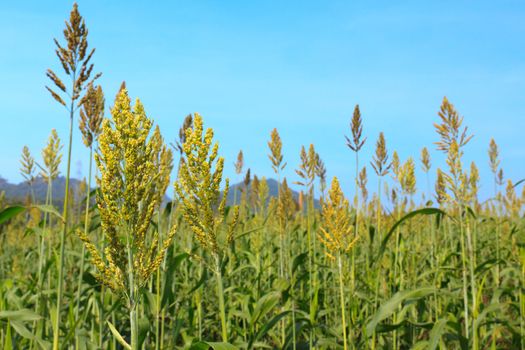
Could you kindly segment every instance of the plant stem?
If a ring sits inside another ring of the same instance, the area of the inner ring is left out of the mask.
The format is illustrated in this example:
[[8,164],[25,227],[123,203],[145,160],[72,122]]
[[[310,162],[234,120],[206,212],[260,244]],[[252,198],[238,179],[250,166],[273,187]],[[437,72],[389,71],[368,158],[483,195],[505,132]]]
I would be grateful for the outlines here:
[[216,254],[216,272],[217,290],[219,301],[219,307],[221,324],[222,342],[228,342],[228,337],[226,319],[225,306],[224,297],[223,284],[221,266],[220,257]]
[[[56,308],[55,323],[53,328],[54,332],[53,343],[53,350],[58,350],[59,346],[59,339],[60,315],[63,292],[64,252],[65,248],[65,237],[68,228],[69,200],[70,171],[71,165],[72,142],[73,138],[73,128],[74,106],[74,101],[72,98],[70,106],[70,121],[69,136],[68,153],[67,166],[65,190],[63,208],[63,229],[61,233],[60,240],[59,266],[59,270],[57,292],[57,303]],[[77,81],[73,76],[73,82]]]
[[341,260],[341,252],[339,252],[338,255],[338,263],[339,281],[340,303],[341,309],[341,313],[343,332],[344,350],[348,350],[347,343],[346,327],[345,312],[345,307],[343,283],[342,261]]
[[128,268],[129,298],[130,316],[131,350],[139,350],[138,337],[137,310],[137,299],[135,283],[135,278],[133,268],[133,257],[132,246],[130,241],[131,237],[127,237],[128,264]]
[[[91,187],[92,169],[92,165],[93,149],[90,145],[89,165],[88,178],[88,183],[86,197],[85,222],[84,220],[84,234],[87,236],[89,225],[89,215]],[[80,270],[79,274],[77,292],[77,300],[75,312],[75,319],[78,319],[79,315],[80,303],[81,294],[82,290],[82,280],[84,272],[85,262],[85,244],[82,245]],[[77,348],[78,346],[78,336],[77,338]]]

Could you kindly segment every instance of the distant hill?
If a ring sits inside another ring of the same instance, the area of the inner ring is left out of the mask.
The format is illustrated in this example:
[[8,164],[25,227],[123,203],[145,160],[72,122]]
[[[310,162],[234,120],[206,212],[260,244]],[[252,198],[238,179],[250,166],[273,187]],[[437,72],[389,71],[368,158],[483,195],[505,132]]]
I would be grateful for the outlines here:
[[[237,191],[237,204],[241,197],[241,190],[244,189],[244,184],[245,183],[241,182],[230,186],[228,193],[227,200],[227,205],[233,205],[234,201],[234,191]],[[278,197],[278,181],[272,178],[269,179],[265,179],[268,185],[269,191],[269,197]],[[299,192],[292,190],[293,198],[298,201]],[[316,208],[320,208],[320,203],[318,199],[315,199],[314,205]],[[252,191],[251,190],[251,182],[248,188],[248,192]]]
[[[22,182],[18,184],[12,184],[0,176],[0,192],[5,191],[6,199],[11,203],[25,203],[27,196],[31,194],[30,187],[28,182]],[[57,206],[61,208],[65,192],[65,184],[66,180],[64,176],[60,176],[52,182],[53,203]],[[46,195],[48,186],[47,180],[39,176],[35,180],[33,184],[33,190],[35,197],[36,203],[44,203],[46,199]],[[82,181],[73,178],[70,178],[70,187],[74,192]]]
[[[9,203],[25,203],[27,195],[30,195],[30,188],[28,182],[22,182],[18,184],[12,184],[0,176],[0,192],[5,191],[6,197]],[[52,185],[53,189],[53,201],[55,206],[60,207],[62,206],[65,190],[65,176],[60,176],[54,180]],[[35,196],[36,203],[44,203],[46,198],[47,188],[47,181],[41,177],[37,177],[33,185],[33,189]],[[228,193],[227,200],[227,205],[233,205],[234,201],[234,192],[237,191],[237,202],[241,197],[241,191],[244,187],[244,183],[241,182],[230,186]],[[278,184],[277,180],[271,178],[266,180],[269,188],[269,197],[278,197]],[[71,177],[70,182],[70,186],[73,191],[77,189],[81,182],[80,180]],[[299,192],[292,190],[293,196],[296,201],[299,196]],[[320,206],[319,200],[315,199],[315,204],[316,208]],[[170,201],[170,197],[165,196],[164,203]],[[251,185],[248,185],[248,191],[251,191]]]

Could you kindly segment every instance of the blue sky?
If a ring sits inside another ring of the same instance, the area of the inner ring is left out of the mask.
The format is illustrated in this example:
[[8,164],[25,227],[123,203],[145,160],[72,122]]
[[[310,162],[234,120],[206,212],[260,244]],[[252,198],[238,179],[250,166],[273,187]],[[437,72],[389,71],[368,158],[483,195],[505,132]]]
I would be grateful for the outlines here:
[[[348,194],[352,192],[353,154],[346,148],[344,139],[355,104],[360,103],[367,140],[361,160],[370,160],[379,131],[385,132],[388,150],[396,149],[403,160],[410,156],[418,159],[421,148],[427,145],[432,151],[434,177],[436,166],[444,166],[444,155],[434,150],[437,137],[433,127],[442,98],[446,95],[455,106],[475,137],[465,150],[465,162],[476,161],[481,167],[483,197],[491,194],[492,187],[487,154],[489,139],[493,136],[500,146],[502,163],[506,176],[515,181],[525,177],[525,44],[525,3],[520,1],[158,1],[79,1],[79,8],[89,28],[89,43],[97,49],[93,59],[97,71],[104,72],[100,80],[110,105],[122,79],[126,81],[131,96],[140,98],[168,142],[174,141],[184,116],[191,112],[201,112],[206,126],[213,127],[227,163],[226,175],[236,181],[232,165],[240,148],[244,150],[246,166],[260,176],[273,176],[266,145],[272,128],[278,128],[284,143],[283,150],[288,164],[284,175],[294,182],[300,146],[313,143],[326,164],[329,177],[338,176]],[[45,91],[45,70],[49,67],[62,74],[51,39],[60,38],[72,1],[3,2],[0,6],[0,93],[2,97],[0,139],[0,176],[14,182],[21,181],[18,164],[22,147],[27,144],[38,160],[51,128],[56,128],[63,139],[67,139],[68,121],[65,112]],[[80,133],[75,131],[72,174],[77,177],[87,173],[87,151],[81,142]],[[369,189],[375,188],[375,179],[369,166]],[[420,188],[426,188],[424,176],[419,172]]]

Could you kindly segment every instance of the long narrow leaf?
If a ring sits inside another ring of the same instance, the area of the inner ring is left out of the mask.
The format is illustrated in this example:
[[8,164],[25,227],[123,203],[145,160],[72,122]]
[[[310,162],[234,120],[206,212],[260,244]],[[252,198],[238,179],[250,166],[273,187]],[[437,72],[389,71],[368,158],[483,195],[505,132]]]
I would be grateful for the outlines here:
[[25,208],[21,206],[14,206],[6,208],[0,212],[0,225],[24,211],[25,211]]
[[118,331],[113,325],[111,322],[107,321],[109,327],[116,340],[126,349],[129,350],[131,350],[131,346],[127,343]]
[[422,208],[424,209],[419,209],[411,212],[407,214],[399,220],[391,227],[389,231],[384,238],[382,242],[377,256],[375,261],[378,261],[383,255],[386,248],[388,242],[390,238],[399,226],[404,222],[418,215],[441,215],[445,216],[446,214],[444,211],[438,208]]
[[401,303],[407,299],[421,298],[426,296],[435,292],[435,288],[427,287],[423,287],[415,290],[403,291],[396,293],[392,298],[382,305],[373,317],[366,327],[366,331],[369,336],[371,336],[379,323],[393,314],[398,308]]

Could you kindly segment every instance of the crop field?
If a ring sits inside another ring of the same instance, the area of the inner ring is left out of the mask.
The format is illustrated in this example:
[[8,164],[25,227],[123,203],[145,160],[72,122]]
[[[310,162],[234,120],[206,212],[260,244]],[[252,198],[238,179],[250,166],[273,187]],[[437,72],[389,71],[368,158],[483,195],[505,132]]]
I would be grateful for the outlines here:
[[[326,166],[314,145],[304,146],[295,157],[300,164],[288,178],[282,174],[291,160],[277,129],[267,131],[267,165],[276,181],[250,173],[241,150],[236,160],[225,161],[211,125],[198,112],[181,119],[178,141],[166,141],[140,101],[123,82],[119,90],[105,93],[99,83],[94,51],[88,42],[88,28],[75,3],[54,48],[62,70],[47,70],[49,101],[63,106],[70,133],[61,139],[53,127],[44,150],[23,149],[19,166],[28,190],[20,202],[0,193],[0,344],[3,349],[218,349],[525,349],[525,185],[506,178],[501,166],[499,145],[492,139],[486,146],[485,166],[490,165],[490,199],[479,200],[480,165],[464,161],[474,132],[446,96],[434,118],[435,138],[409,158],[401,159],[384,134],[367,135],[365,118],[356,105],[347,130],[341,133],[341,150],[352,173],[352,190],[343,192],[339,178],[328,178]],[[89,151],[88,176],[81,182],[72,182],[71,147],[75,128],[80,128],[83,143]],[[240,183],[234,185],[224,176],[225,165],[233,163]],[[62,175],[65,180],[63,197],[57,198],[53,187]],[[376,150],[370,160],[363,155],[363,146]],[[44,199],[36,194],[37,182],[46,188]],[[441,169],[433,164],[437,158],[446,161]],[[427,177],[416,177],[418,167]]]

